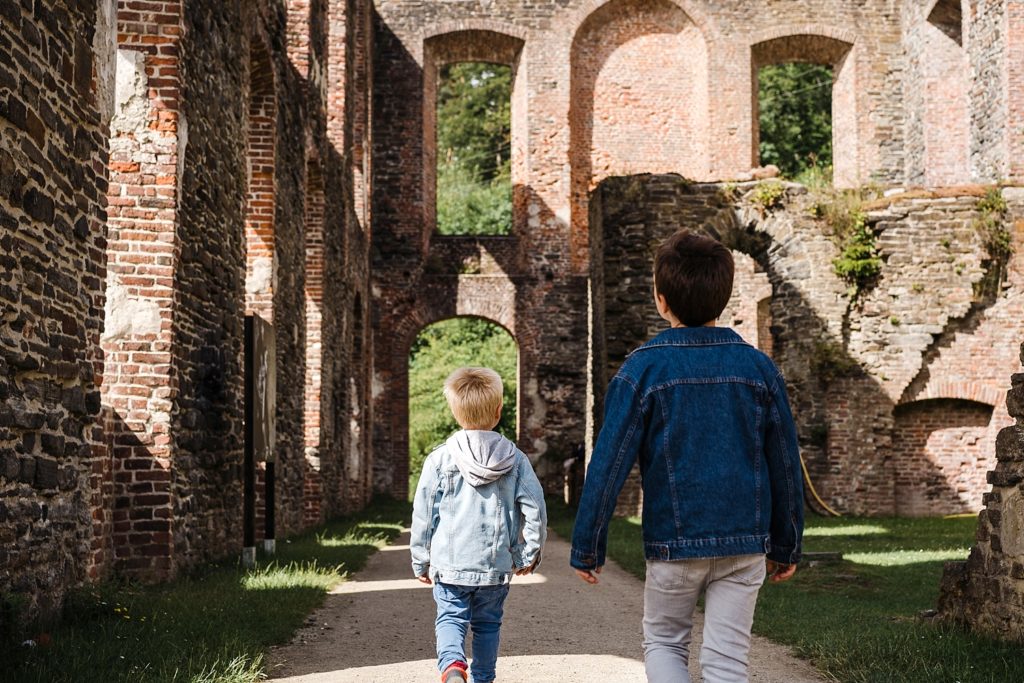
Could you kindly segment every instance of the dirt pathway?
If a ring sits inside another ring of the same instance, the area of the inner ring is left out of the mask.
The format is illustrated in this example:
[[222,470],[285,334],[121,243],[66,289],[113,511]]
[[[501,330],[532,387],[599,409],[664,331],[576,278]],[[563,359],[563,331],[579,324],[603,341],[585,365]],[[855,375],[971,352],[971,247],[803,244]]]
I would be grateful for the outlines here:
[[[565,683],[616,681],[641,683],[645,680],[641,649],[642,583],[612,563],[604,568],[599,586],[589,586],[578,580],[568,567],[568,543],[551,533],[542,566],[535,576],[515,578],[507,603],[498,668],[498,681],[550,680]],[[275,649],[270,656],[271,676],[293,683],[436,683],[433,632],[434,606],[430,589],[411,578],[406,532],[393,544],[372,557],[364,570],[335,589],[290,645]],[[793,657],[786,648],[756,637],[751,654],[751,681],[759,683],[818,683],[822,680],[809,664]],[[699,632],[690,651],[699,654]],[[694,681],[701,681],[694,661]]]

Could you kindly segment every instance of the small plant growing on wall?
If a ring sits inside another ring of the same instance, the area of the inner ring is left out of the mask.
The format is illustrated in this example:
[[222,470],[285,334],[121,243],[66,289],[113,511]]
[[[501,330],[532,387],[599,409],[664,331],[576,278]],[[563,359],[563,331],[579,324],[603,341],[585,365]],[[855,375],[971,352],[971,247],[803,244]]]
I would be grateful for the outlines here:
[[978,215],[973,225],[980,236],[988,257],[983,263],[985,270],[984,276],[974,287],[975,299],[995,297],[1006,277],[1008,262],[1013,253],[1012,236],[1007,227],[1006,215],[1008,206],[998,187],[988,188],[985,194],[976,204]]
[[760,209],[762,215],[774,208],[780,207],[785,193],[785,187],[781,182],[775,181],[765,181],[757,185],[752,194],[752,200]]
[[875,233],[867,226],[865,214],[858,209],[850,213],[848,223],[843,226],[843,232],[835,234],[841,254],[833,261],[833,271],[850,285],[851,299],[855,300],[876,281],[881,272],[882,263],[875,240]]

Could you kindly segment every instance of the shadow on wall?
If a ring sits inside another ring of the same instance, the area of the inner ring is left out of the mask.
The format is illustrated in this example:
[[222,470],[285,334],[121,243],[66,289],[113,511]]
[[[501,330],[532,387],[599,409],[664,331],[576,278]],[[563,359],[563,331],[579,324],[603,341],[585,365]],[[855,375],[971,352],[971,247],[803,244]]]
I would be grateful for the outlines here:
[[[591,199],[594,360],[590,371],[594,393],[593,423],[599,428],[604,388],[628,352],[664,327],[650,302],[652,252],[662,240],[681,226],[699,230],[754,259],[771,281],[773,291],[770,305],[773,358],[786,376],[804,457],[816,487],[828,503],[843,511],[861,514],[937,514],[977,510],[989,463],[982,461],[993,406],[959,401],[938,401],[899,409],[884,382],[869,372],[838,340],[844,316],[859,315],[844,305],[845,286],[831,270],[836,248],[813,221],[779,211],[755,210],[737,194],[751,188],[692,183],[672,176],[634,176],[601,182]],[[623,504],[638,503],[636,489],[625,491]],[[821,302],[838,302],[831,309]]]

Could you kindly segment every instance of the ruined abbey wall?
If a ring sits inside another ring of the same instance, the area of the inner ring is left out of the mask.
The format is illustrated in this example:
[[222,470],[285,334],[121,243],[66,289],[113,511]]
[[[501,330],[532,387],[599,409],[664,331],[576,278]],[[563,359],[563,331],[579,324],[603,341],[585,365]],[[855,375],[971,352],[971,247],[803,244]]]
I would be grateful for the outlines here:
[[[831,270],[837,247],[821,228],[787,209],[757,222],[776,225],[778,248],[793,251],[772,268],[748,253],[734,318],[790,365],[795,384],[816,387],[799,393],[811,463],[830,499],[845,509],[877,513],[896,511],[896,480],[909,501],[899,509],[915,515],[944,506],[977,510],[981,476],[952,473],[983,461],[981,441],[992,429],[982,414],[999,402],[996,387],[1013,367],[998,361],[981,373],[960,369],[951,357],[970,358],[964,344],[983,344],[1018,333],[1010,303],[977,304],[972,290],[986,269],[972,211],[980,189],[951,190],[946,197],[898,193],[914,186],[950,187],[1015,179],[1008,150],[1017,143],[1007,92],[984,87],[968,76],[983,67],[996,83],[1014,83],[1017,68],[1004,57],[1020,39],[1007,3],[982,3],[965,12],[958,2],[909,0],[894,13],[889,3],[729,2],[706,6],[684,0],[448,3],[394,0],[377,3],[375,63],[374,323],[379,354],[375,368],[375,484],[403,496],[407,463],[407,369],[409,344],[425,324],[456,315],[484,316],[511,330],[520,347],[520,440],[543,474],[557,475],[556,463],[593,437],[601,387],[611,369],[594,360],[605,344],[625,347],[657,329],[636,320],[644,296],[638,289],[613,301],[624,317],[603,319],[595,287],[603,259],[622,259],[641,272],[648,258],[633,234],[622,234],[621,253],[609,252],[594,224],[591,203],[603,179],[646,173],[672,173],[703,183],[743,181],[757,162],[756,72],[763,65],[806,60],[832,66],[835,182],[840,188],[876,184],[898,194],[870,219],[894,270],[852,310],[844,283]],[[454,61],[492,61],[513,66],[512,159],[514,214],[511,236],[476,239],[434,235],[435,95],[438,66]],[[920,454],[923,442],[945,465],[937,480],[919,485],[887,458],[892,449]],[[807,351],[812,343],[844,349],[864,375],[837,374],[822,383]],[[685,201],[677,213],[666,207],[665,225],[697,225],[707,211],[736,213],[724,204],[695,209]],[[478,253],[494,267],[485,274],[465,265],[466,254]],[[925,427],[938,410],[959,426],[945,430]],[[935,493],[957,477],[961,495]],[[655,193],[643,210],[660,211],[665,198]],[[896,419],[908,437],[892,445]],[[928,268],[913,254],[923,242]],[[950,239],[949,251],[934,247]]]
[[[278,535],[288,535],[340,512],[361,507],[369,498],[369,229],[366,210],[369,8],[366,2],[227,3],[106,1],[5,3],[0,14],[1,255],[0,353],[0,593],[25,593],[33,610],[57,607],[67,588],[85,579],[115,574],[161,580],[195,564],[239,552],[242,543],[243,375],[243,318],[251,310],[274,322],[276,342],[277,430],[275,452]],[[260,464],[258,516],[263,517],[265,474]]]
[[[804,456],[816,487],[829,505],[858,514],[931,515],[978,511],[987,485],[985,474],[994,464],[995,434],[1010,421],[1003,405],[1005,377],[1019,368],[1013,340],[1024,337],[1024,262],[1020,255],[1024,231],[1013,219],[1024,207],[1015,189],[1003,190],[1012,201],[1003,220],[1018,244],[998,293],[989,297],[977,290],[987,269],[998,267],[989,261],[979,224],[979,190],[963,189],[949,196],[900,194],[864,205],[868,225],[875,231],[883,264],[880,277],[855,300],[832,266],[841,249],[828,222],[813,216],[838,198],[792,185],[776,204],[767,207],[758,200],[760,184],[692,184],[674,175],[608,179],[597,188],[590,220],[597,244],[592,265],[594,328],[599,333],[593,356],[594,424],[600,424],[602,390],[630,350],[666,327],[650,301],[652,251],[682,224],[716,237],[732,249],[738,262],[734,297],[719,323],[734,327],[747,341],[770,354],[786,375]],[[625,502],[638,500],[635,489],[626,493]],[[984,370],[975,367],[982,353],[986,360]]]
[[[423,326],[456,315],[484,316],[511,331],[519,347],[519,442],[554,489],[564,459],[599,428],[602,388],[625,352],[661,328],[648,303],[650,249],[679,224],[705,230],[726,242],[738,257],[737,293],[724,319],[775,359],[787,374],[811,478],[828,504],[852,513],[917,515],[978,509],[996,432],[1011,421],[1001,400],[1024,330],[1020,180],[1024,174],[1024,12],[1007,0],[907,2],[618,0],[436,2],[432,0],[75,0],[0,2],[0,591],[31,594],[38,608],[51,608],[76,582],[116,574],[159,580],[204,560],[237,552],[242,540],[243,316],[250,311],[273,321],[276,332],[278,528],[285,535],[364,504],[374,491],[406,496],[408,461],[408,349]],[[818,215],[821,197],[789,185],[777,205],[764,203],[749,171],[757,164],[756,69],[794,59],[832,66],[836,186],[877,188],[863,210],[883,260],[881,275],[855,298],[833,268],[838,241]],[[435,235],[436,80],[441,66],[456,61],[492,61],[512,66],[512,234],[480,238]],[[1017,250],[1007,262],[993,257],[980,202],[995,185],[1008,208],[995,218]],[[267,471],[260,466],[257,504],[261,515]]]

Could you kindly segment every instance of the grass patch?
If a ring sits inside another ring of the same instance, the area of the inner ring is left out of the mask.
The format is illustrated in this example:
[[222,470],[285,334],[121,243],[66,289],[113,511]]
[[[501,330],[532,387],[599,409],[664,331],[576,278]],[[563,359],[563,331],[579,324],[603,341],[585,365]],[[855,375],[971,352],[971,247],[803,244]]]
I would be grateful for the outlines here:
[[[943,561],[966,558],[974,536],[976,519],[827,518],[809,517],[805,537],[806,552],[843,552],[843,562],[803,563],[793,580],[781,585],[767,584],[760,593],[753,631],[775,641],[793,646],[798,654],[811,660],[822,672],[843,683],[916,682],[1004,683],[1024,680],[1024,662],[1020,646],[995,641],[919,618],[920,612],[935,608]],[[642,580],[645,574],[639,518],[615,518],[610,525],[608,556]],[[557,501],[548,501],[552,529],[569,539],[575,513]]]
[[[409,505],[381,499],[354,516],[333,521],[313,532],[279,542],[276,558],[260,557],[256,569],[245,572],[235,561],[209,565],[175,581],[153,586],[104,584],[77,591],[67,601],[62,622],[47,632],[50,642],[47,647],[0,646],[4,682],[74,681],[78,683],[127,682],[248,683],[266,678],[264,655],[267,646],[287,642],[313,609],[321,605],[328,590],[348,574],[362,568],[369,556],[396,536],[408,519]],[[27,632],[35,634],[41,626]]]

